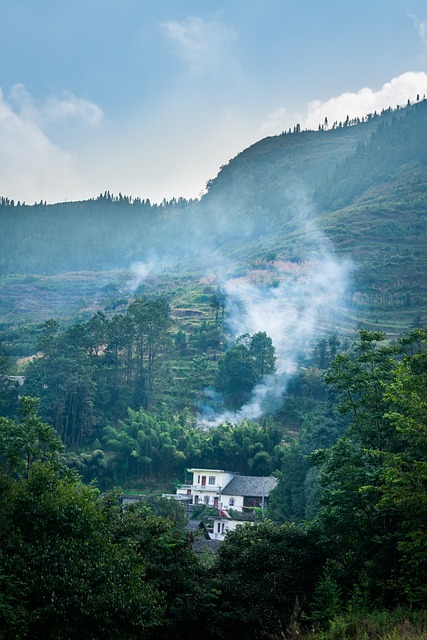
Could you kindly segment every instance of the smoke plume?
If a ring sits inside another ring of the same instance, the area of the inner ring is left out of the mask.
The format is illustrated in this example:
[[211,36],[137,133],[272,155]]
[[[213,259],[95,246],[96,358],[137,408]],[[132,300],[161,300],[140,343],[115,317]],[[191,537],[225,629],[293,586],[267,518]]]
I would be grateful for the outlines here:
[[254,420],[280,407],[289,379],[295,370],[302,353],[312,344],[315,337],[333,326],[333,317],[335,310],[343,308],[351,267],[349,263],[338,260],[334,255],[327,240],[311,222],[306,224],[306,230],[315,241],[316,248],[305,261],[276,260],[259,270],[252,270],[244,277],[229,279],[221,284],[227,300],[227,314],[230,331],[235,337],[247,333],[251,335],[264,330],[272,340],[276,350],[276,373],[265,377],[254,389],[250,400],[236,412],[226,411],[212,417],[212,410],[200,416],[200,424],[206,427],[217,426],[227,421],[238,423],[245,419]]
[[[290,376],[294,373],[301,358],[312,346],[315,338],[334,328],[334,312],[343,310],[352,265],[336,257],[331,243],[316,224],[312,206],[303,189],[288,186],[286,196],[295,226],[299,230],[299,247],[293,251],[293,257],[275,256],[269,249],[274,237],[263,239],[264,253],[259,242],[259,259],[243,266],[242,260],[234,262],[214,241],[216,228],[220,224],[221,238],[233,238],[236,231],[233,218],[229,211],[215,211],[205,224],[199,219],[192,218],[191,234],[186,231],[186,241],[182,243],[182,229],[176,229],[176,236],[181,239],[177,246],[182,253],[174,253],[170,245],[168,254],[148,257],[145,261],[131,265],[128,290],[134,292],[149,278],[169,271],[181,273],[182,263],[189,265],[219,284],[225,299],[225,314],[228,332],[234,339],[241,335],[265,332],[272,340],[276,354],[276,373],[265,377],[255,388],[249,401],[236,412],[218,410],[222,405],[222,398],[211,389],[206,391],[206,400],[198,423],[209,428],[227,422],[238,423],[245,419],[255,420],[280,407]],[[242,228],[241,233],[243,237],[248,229]],[[244,215],[239,220],[246,220]]]

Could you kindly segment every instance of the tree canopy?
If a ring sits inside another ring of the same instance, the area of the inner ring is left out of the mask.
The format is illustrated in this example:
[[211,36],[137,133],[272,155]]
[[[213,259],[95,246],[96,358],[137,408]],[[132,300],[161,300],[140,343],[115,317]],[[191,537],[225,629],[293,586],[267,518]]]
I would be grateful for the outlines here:
[[226,404],[234,409],[241,407],[249,397],[255,385],[263,379],[266,375],[274,373],[276,369],[275,364],[276,360],[274,347],[271,338],[264,332],[258,332],[253,335],[245,334],[237,338],[236,342],[226,353],[220,361],[217,377],[216,388],[224,394]]

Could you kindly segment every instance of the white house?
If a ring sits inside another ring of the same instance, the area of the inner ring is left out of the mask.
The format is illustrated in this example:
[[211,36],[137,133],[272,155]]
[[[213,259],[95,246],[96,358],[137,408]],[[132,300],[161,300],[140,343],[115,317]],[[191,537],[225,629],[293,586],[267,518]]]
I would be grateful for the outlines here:
[[247,512],[255,507],[263,508],[267,505],[270,493],[277,483],[277,479],[271,476],[265,477],[245,476],[235,475],[225,487],[222,491],[222,508],[243,512]]
[[218,516],[213,518],[211,529],[209,529],[209,533],[210,539],[218,541],[223,541],[227,532],[235,530],[238,526],[246,525],[249,526],[253,525],[255,521],[252,515],[253,514],[239,517],[234,513],[232,518],[227,512],[220,510]]
[[[273,477],[242,476],[235,473],[216,469],[191,468],[187,471],[193,474],[192,483],[180,486],[173,497],[179,500],[194,505],[206,505],[218,510],[218,516],[214,517],[211,538],[215,540],[223,540],[227,531],[234,530],[237,526],[252,521],[244,517],[252,514],[254,507],[264,508],[267,504],[271,490],[277,485],[277,479]],[[231,517],[230,511],[238,512],[239,516]]]
[[192,484],[182,485],[177,489],[176,495],[178,499],[186,499],[190,504],[199,505],[204,504],[218,509],[222,507],[221,500],[221,495],[223,490],[235,476],[235,474],[222,470],[212,469],[188,469],[188,472],[193,474]]

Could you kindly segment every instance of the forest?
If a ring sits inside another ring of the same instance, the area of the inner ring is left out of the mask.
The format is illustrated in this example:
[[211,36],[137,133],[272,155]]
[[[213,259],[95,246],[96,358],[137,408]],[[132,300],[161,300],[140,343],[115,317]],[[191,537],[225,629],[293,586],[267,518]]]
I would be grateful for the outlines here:
[[[391,344],[383,334],[364,331],[343,350],[334,341],[317,347],[324,370],[310,364],[281,408],[281,415],[302,419],[299,437],[288,441],[278,419],[258,424],[225,425],[205,433],[184,422],[188,416],[129,409],[127,419],[99,434],[124,474],[146,477],[176,474],[196,459],[226,466],[233,454],[254,473],[266,473],[276,467],[279,481],[265,519],[227,534],[216,555],[198,555],[193,550],[185,528],[185,513],[179,504],[153,495],[137,505],[121,506],[117,489],[102,491],[67,462],[68,454],[57,430],[40,416],[40,400],[22,394],[15,417],[2,417],[0,422],[1,502],[1,638],[81,638],[107,638],[263,638],[299,637],[330,638],[422,637],[426,630],[427,498],[426,400],[427,396],[427,329],[415,329]],[[105,452],[98,450],[86,455],[86,473],[100,471]],[[264,466],[254,470],[259,452]],[[254,340],[243,340],[249,353]],[[71,450],[77,451],[71,431]]]
[[[208,639],[417,640],[427,637],[427,344],[426,311],[427,100],[312,131],[294,130],[260,141],[223,166],[200,200],[155,203],[106,192],[86,202],[29,205],[0,197],[0,505],[0,638],[5,640],[48,639]],[[229,470],[244,475],[277,477],[267,510],[253,509],[254,523],[237,527],[215,551],[200,552],[187,524],[191,515],[201,520],[213,515],[205,506],[190,515],[175,501],[160,497],[186,480],[187,469],[196,467]],[[125,505],[124,496],[139,498]]]

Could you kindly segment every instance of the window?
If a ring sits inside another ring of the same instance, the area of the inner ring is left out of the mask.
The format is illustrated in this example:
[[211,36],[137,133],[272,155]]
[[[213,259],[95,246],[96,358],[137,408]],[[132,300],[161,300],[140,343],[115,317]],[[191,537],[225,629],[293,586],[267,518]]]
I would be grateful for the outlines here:
[[216,478],[214,477],[216,476],[209,476],[208,483],[210,485],[215,485]]
[[217,527],[217,532],[220,533],[221,524],[222,523],[218,522]]
[[210,500],[210,496],[205,496],[204,501],[206,505],[209,505]]
[[234,506],[235,502],[235,498],[234,497],[230,497],[229,500],[229,506]]

